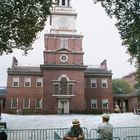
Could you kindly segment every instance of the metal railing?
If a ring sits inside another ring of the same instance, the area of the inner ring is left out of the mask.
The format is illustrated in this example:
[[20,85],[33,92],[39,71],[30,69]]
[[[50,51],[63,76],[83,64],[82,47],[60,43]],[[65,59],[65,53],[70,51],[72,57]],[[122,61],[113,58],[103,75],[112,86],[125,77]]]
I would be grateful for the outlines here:
[[[64,135],[68,130],[70,128],[55,128],[53,129],[26,129],[12,130],[10,129],[0,130],[2,133],[2,131],[6,132],[7,136],[7,140],[62,140],[62,139]],[[139,136],[140,131],[140,127],[121,127],[117,128],[114,128],[113,131],[113,139],[111,140],[140,140],[140,134]],[[83,130],[85,134],[85,140],[96,140],[98,138],[98,134],[96,130],[97,129],[92,129],[88,130],[87,128],[83,128]]]
[[[126,137],[129,136],[138,136],[140,133],[140,127],[116,127],[118,128],[114,128],[113,131],[113,137],[118,137],[122,140]],[[98,134],[96,130],[97,129],[90,129],[89,133],[89,137],[98,138]]]
[[140,140],[140,135],[136,136],[128,136],[123,139],[125,140]]

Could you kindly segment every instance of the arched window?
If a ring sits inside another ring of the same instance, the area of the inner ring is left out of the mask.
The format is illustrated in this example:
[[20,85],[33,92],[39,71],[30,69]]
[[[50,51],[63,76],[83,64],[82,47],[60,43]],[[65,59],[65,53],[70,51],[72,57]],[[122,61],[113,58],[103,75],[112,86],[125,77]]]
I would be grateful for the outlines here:
[[65,78],[61,78],[60,82],[60,86],[61,90],[60,88],[60,94],[63,95],[67,95],[67,79]]

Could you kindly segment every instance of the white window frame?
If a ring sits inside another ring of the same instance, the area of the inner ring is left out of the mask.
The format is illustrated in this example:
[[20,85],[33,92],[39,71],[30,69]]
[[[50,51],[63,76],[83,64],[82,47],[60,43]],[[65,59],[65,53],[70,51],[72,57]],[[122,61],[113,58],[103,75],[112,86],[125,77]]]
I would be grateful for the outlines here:
[[[93,88],[97,88],[97,79],[96,78],[92,78],[91,80],[90,78],[90,87]],[[95,85],[95,86],[92,85],[96,84]]]
[[102,99],[102,109],[108,109],[109,103],[108,98],[104,99]]
[[68,48],[68,39],[66,38],[60,38],[60,47],[61,49]]
[[[36,99],[35,100],[35,109],[42,109],[42,99],[38,99],[40,98]],[[40,101],[39,105],[40,103],[40,107],[37,107],[37,100],[41,100]]]
[[[97,109],[98,108],[97,103],[97,99],[91,99],[91,109]],[[94,103],[96,107],[93,106]]]
[[[25,77],[24,80],[24,87],[31,87],[31,77]],[[26,83],[29,83],[29,86],[26,85]]]
[[[102,78],[101,81],[101,88],[108,88],[108,82],[107,78]],[[104,86],[105,83],[106,86]]]
[[[36,87],[43,87],[43,78],[41,77],[37,77],[36,80]],[[37,84],[40,83],[40,86]]]
[[[74,93],[74,84],[72,83],[68,83],[67,85],[67,89],[68,95],[73,95]],[[70,88],[71,88],[71,92],[70,93]],[[71,86],[71,87],[70,87],[70,86]]]
[[[12,87],[19,87],[19,77],[13,77],[12,83]],[[16,82],[17,85],[15,85]]]
[[[11,108],[18,108],[18,98],[11,98]],[[13,101],[16,100],[16,106],[13,106]]]
[[[28,109],[30,108],[30,98],[24,98],[23,101],[23,108]],[[25,100],[28,99],[28,107],[25,106]]]
[[[60,61],[62,62],[66,62],[68,59],[67,55],[63,54],[60,56]],[[63,59],[64,56],[65,59]]]

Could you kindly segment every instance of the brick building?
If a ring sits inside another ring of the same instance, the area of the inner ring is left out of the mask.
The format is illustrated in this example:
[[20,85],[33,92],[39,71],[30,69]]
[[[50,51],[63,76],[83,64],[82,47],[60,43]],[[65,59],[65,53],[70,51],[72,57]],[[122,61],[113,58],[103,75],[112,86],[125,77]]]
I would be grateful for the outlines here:
[[124,94],[114,94],[113,97],[114,106],[117,105],[120,107],[122,113],[123,112],[133,112],[133,111],[138,109],[139,107],[140,109],[140,91],[139,89],[135,89],[135,85],[137,84],[136,77],[136,72],[132,72],[122,77],[122,79],[128,82],[132,88],[134,90],[130,93]]
[[122,79],[128,82],[133,89],[134,89],[135,85],[137,84],[136,77],[136,72],[132,72],[122,77]]
[[85,84],[86,84],[85,88],[85,92],[86,110],[87,112],[91,112],[95,113],[100,112],[112,112],[113,108],[113,103],[112,86],[112,81],[111,76],[112,76],[111,72],[106,69],[107,68],[102,68],[102,66],[106,66],[104,67],[108,66],[106,64],[104,65],[100,65],[100,68],[87,68],[84,74],[85,80]]
[[44,38],[45,42],[44,59],[44,64],[40,65],[40,67],[19,66],[18,61],[14,56],[13,60],[12,67],[8,69],[8,78],[6,104],[6,112],[15,112],[18,108],[25,112],[32,112],[36,113],[38,112],[48,114],[64,113],[67,114],[72,113],[93,112],[97,112],[113,111],[112,81],[112,75],[111,71],[108,71],[107,68],[106,60],[103,61],[98,68],[90,68],[83,63],[83,55],[84,55],[82,43],[83,35],[77,33],[76,26],[76,19],[77,15],[71,6],[71,0],[60,0],[57,6],[53,7],[51,11],[50,21],[51,25],[50,33],[45,34]]

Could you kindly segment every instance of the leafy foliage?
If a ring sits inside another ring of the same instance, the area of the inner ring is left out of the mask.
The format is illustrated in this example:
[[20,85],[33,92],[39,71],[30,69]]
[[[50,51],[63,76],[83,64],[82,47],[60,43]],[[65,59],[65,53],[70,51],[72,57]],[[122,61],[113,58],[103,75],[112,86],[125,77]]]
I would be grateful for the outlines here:
[[139,68],[135,74],[135,80],[137,81],[134,86],[135,89],[140,89],[140,79],[139,81],[140,77],[140,70]]
[[[111,17],[115,17],[117,19],[116,26],[118,29],[121,36],[122,42],[122,43],[127,49],[127,53],[129,53],[130,57],[130,62],[132,62],[132,60],[136,60],[138,67],[139,71],[140,69],[140,0],[94,0],[95,3],[100,2],[103,8],[105,8],[106,13]],[[140,78],[140,75],[139,76]]]
[[112,80],[113,86],[113,94],[126,94],[131,92],[132,90],[131,86],[130,85],[127,81],[120,79],[114,79]]
[[38,32],[43,30],[47,17],[50,13],[50,6],[51,8],[54,3],[53,0],[0,0],[0,54],[3,54],[3,52],[10,53],[12,52],[14,48],[17,48],[25,51],[26,52],[30,49],[32,49],[32,44],[36,38]]

